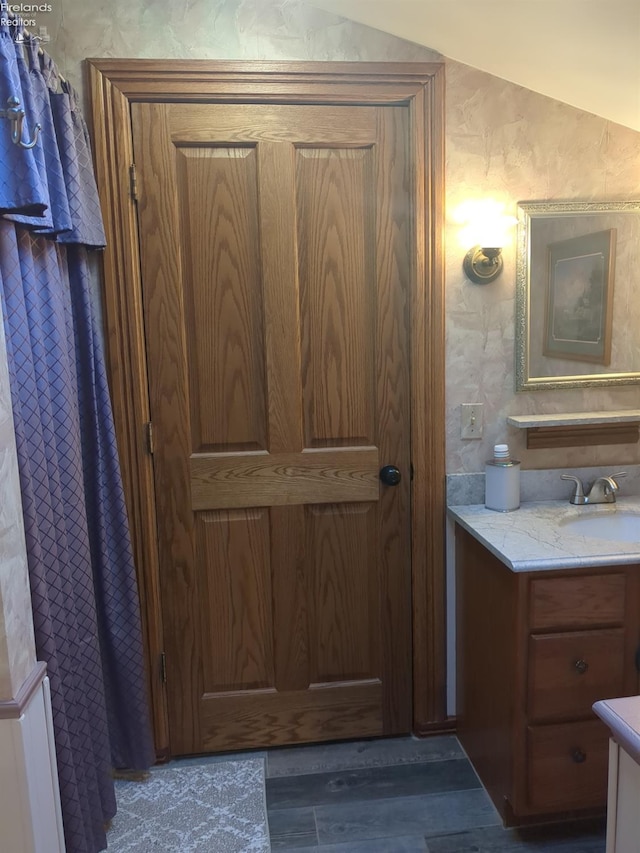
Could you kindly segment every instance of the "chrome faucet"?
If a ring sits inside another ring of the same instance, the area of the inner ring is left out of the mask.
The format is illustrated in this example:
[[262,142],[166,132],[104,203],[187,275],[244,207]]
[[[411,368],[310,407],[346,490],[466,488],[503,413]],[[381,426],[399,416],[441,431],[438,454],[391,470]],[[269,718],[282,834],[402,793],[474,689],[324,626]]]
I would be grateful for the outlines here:
[[616,494],[620,488],[616,479],[626,476],[626,472],[619,472],[611,475],[598,477],[593,483],[586,493],[585,492],[582,481],[576,476],[568,474],[562,474],[561,479],[574,481],[576,485],[574,493],[570,499],[570,503],[576,505],[580,505],[606,503],[615,503],[616,499]]

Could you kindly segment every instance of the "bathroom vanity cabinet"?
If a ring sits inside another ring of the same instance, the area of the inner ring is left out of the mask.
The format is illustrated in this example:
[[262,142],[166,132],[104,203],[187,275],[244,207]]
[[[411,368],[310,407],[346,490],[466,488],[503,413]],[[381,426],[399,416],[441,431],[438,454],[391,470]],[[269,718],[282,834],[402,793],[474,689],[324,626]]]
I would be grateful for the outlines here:
[[624,565],[533,571],[513,571],[461,526],[456,524],[457,672],[458,736],[507,826],[537,819],[605,808],[607,796],[608,729],[591,711],[594,701],[638,693],[636,657],[639,641],[639,565]]

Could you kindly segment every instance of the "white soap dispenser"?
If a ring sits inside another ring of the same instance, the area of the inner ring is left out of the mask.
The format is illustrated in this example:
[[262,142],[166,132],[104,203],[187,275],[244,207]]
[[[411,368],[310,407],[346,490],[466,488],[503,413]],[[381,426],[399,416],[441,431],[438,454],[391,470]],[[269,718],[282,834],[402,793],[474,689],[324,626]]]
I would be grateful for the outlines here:
[[489,509],[497,511],[506,512],[518,509],[520,505],[520,462],[510,458],[508,444],[495,444],[493,458],[487,461],[485,468],[485,506]]

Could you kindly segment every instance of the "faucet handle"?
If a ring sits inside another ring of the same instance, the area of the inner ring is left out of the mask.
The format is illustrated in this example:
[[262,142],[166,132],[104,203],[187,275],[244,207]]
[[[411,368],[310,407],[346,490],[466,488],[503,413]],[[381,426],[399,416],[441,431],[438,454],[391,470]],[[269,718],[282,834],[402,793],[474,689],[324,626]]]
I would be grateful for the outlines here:
[[609,475],[610,477],[615,479],[616,478],[626,477],[627,476],[627,472],[626,471],[622,471]]
[[576,484],[574,493],[570,499],[570,503],[581,505],[587,503],[587,499],[584,494],[583,482],[576,476],[569,474],[561,474],[561,479],[566,480],[571,480]]
[[561,479],[574,481],[576,485],[575,496],[583,496],[584,493],[583,488],[583,484],[581,480],[576,476],[569,474],[563,473],[561,475]]

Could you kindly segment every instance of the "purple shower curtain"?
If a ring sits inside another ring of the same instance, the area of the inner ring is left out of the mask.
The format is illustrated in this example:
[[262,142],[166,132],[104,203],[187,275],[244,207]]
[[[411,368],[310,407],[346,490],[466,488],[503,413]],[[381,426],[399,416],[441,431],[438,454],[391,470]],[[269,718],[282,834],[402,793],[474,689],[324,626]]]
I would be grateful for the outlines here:
[[0,27],[0,100],[15,94],[28,111],[24,136],[31,135],[36,120],[44,127],[36,149],[30,152],[11,143],[9,122],[0,119],[0,295],[6,334],[38,657],[46,662],[52,689],[53,716],[67,853],[95,853],[106,848],[105,825],[116,812],[111,768],[147,769],[154,760],[145,685],[138,597],[101,342],[91,297],[86,249],[104,247],[104,237],[86,129],[72,88],[59,80],[53,61],[28,44],[26,61],[15,33]]

